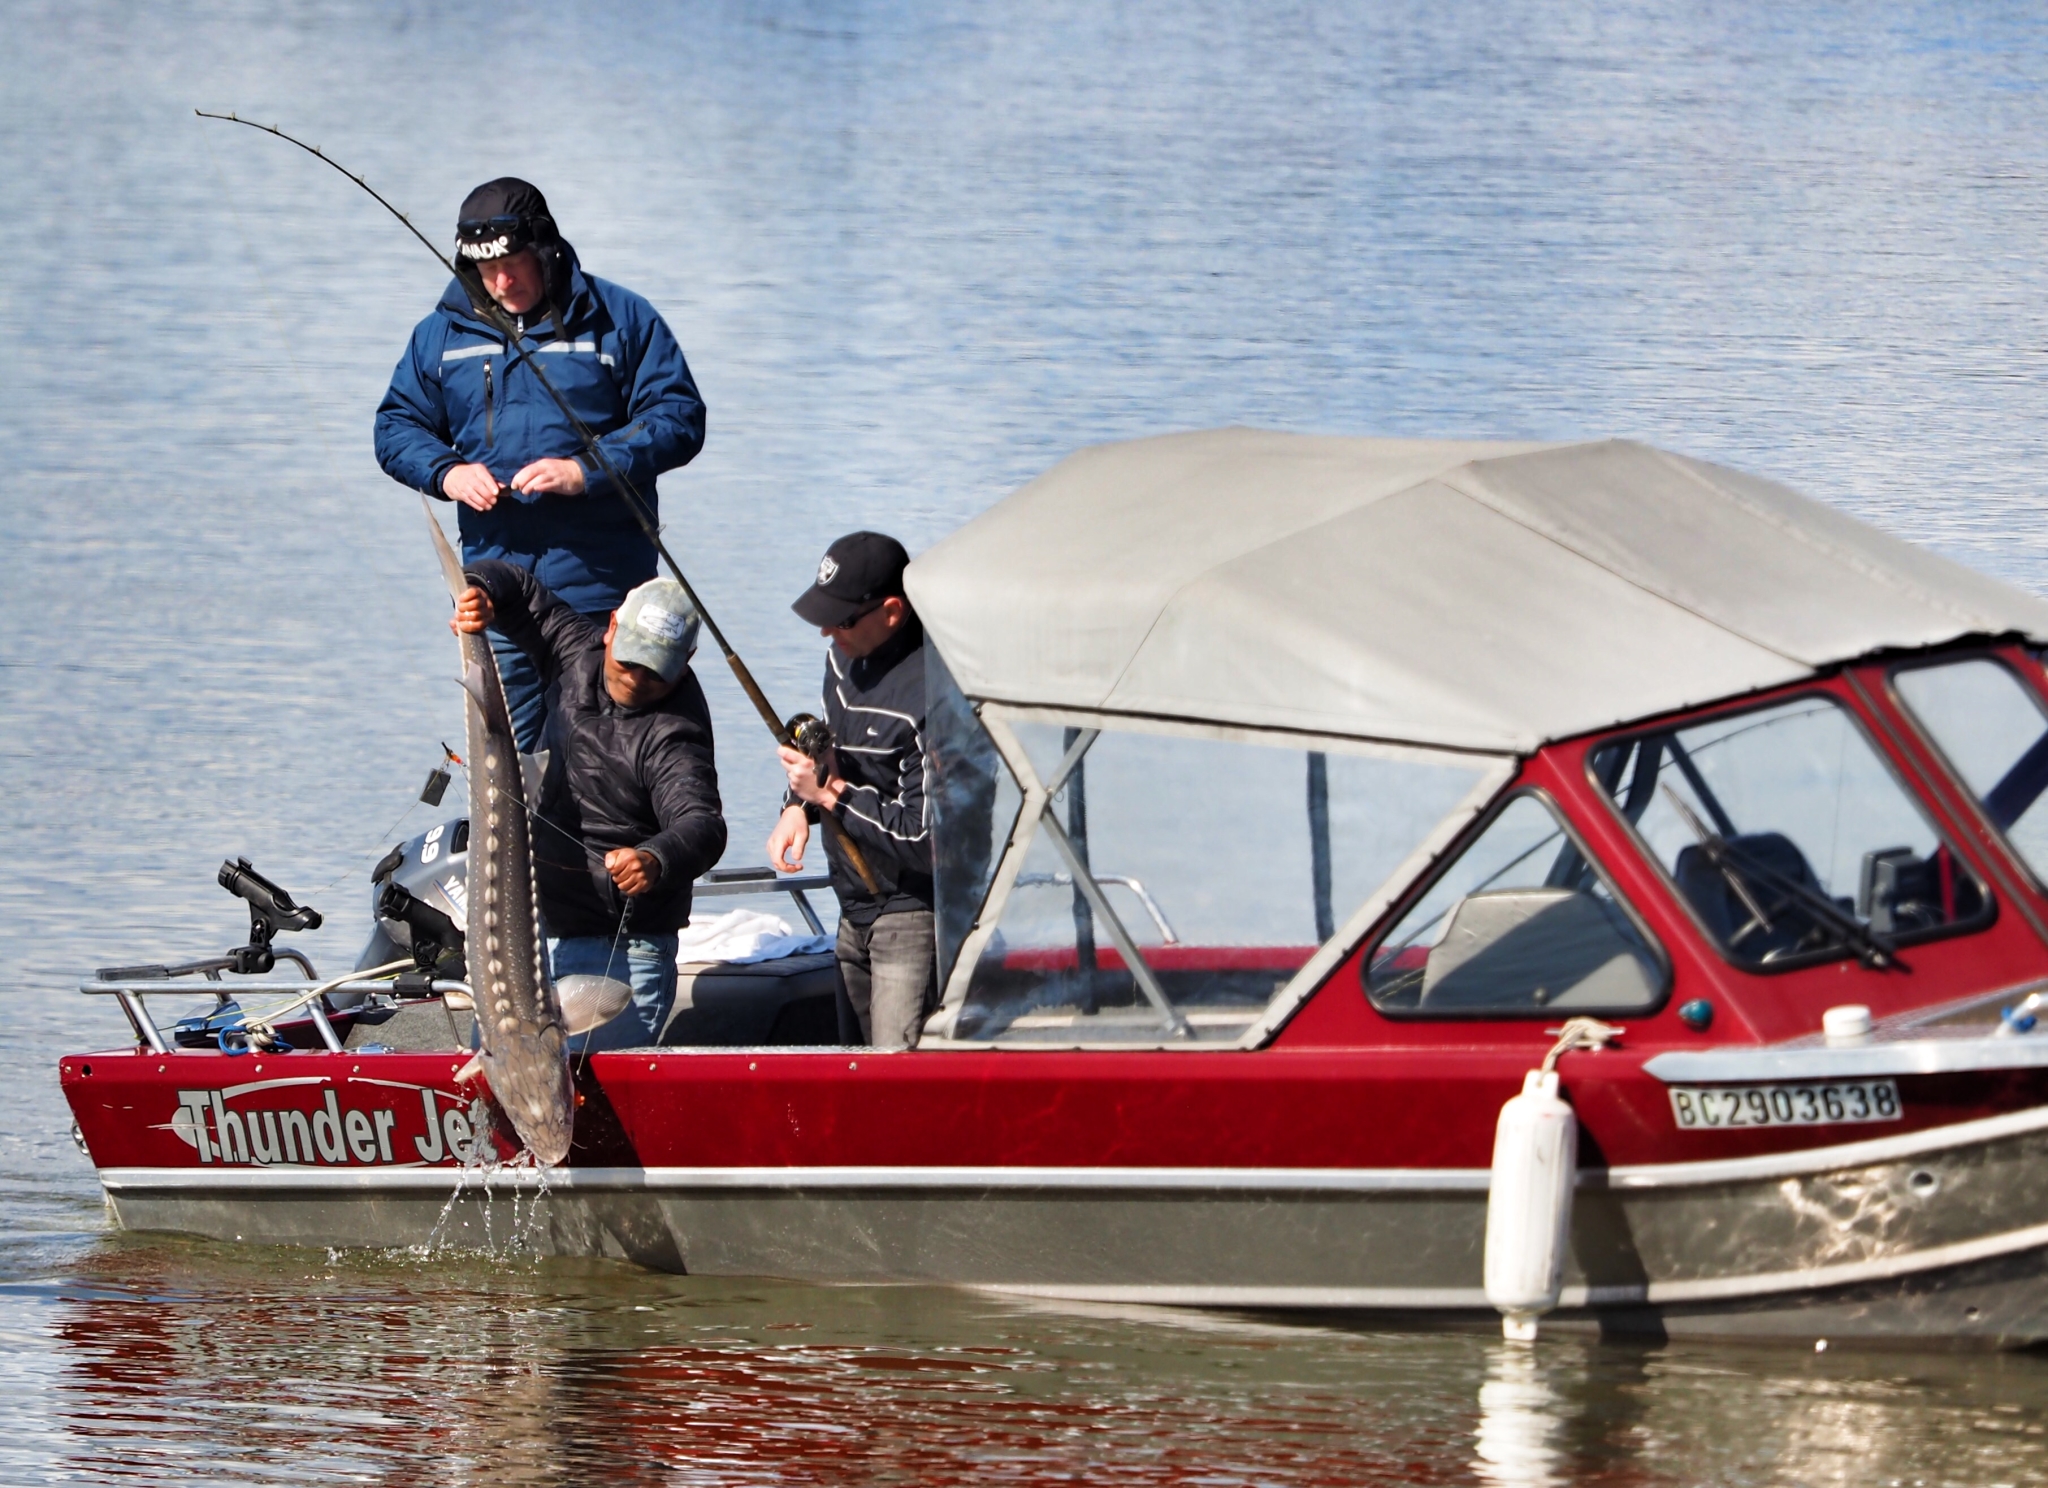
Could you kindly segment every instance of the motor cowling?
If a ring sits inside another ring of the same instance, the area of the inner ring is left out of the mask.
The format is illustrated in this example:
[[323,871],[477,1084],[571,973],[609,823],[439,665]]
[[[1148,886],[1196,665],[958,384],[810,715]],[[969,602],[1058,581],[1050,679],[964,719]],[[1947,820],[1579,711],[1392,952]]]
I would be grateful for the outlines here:
[[431,828],[396,847],[371,871],[370,900],[374,918],[371,938],[357,962],[358,970],[389,963],[415,952],[413,930],[403,910],[404,902],[385,892],[392,884],[403,890],[405,898],[431,908],[436,918],[443,917],[458,932],[466,929],[468,820],[458,817]]
[[1558,1305],[1570,1232],[1576,1173],[1577,1117],[1561,1096],[1555,1070],[1531,1070],[1521,1092],[1502,1106],[1497,1126],[1490,1181],[1484,1261],[1484,1284],[1487,1300],[1503,1314],[1503,1336],[1520,1342],[1535,1339],[1539,1317]]

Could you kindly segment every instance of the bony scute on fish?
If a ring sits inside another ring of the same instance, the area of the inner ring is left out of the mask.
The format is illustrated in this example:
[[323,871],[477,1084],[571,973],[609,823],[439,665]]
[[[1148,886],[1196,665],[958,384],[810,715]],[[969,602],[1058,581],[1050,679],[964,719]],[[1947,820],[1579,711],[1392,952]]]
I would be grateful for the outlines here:
[[[482,855],[484,872],[471,880],[483,888],[475,909],[484,917],[472,964],[478,972],[482,1070],[523,1145],[544,1165],[566,1160],[572,1141],[575,1092],[560,1024],[562,1012],[544,964],[522,777],[507,734],[509,719],[494,659],[480,634],[463,633],[470,756],[482,766],[470,772],[470,818],[475,830],[471,866]],[[452,598],[468,584],[437,522],[431,527]]]

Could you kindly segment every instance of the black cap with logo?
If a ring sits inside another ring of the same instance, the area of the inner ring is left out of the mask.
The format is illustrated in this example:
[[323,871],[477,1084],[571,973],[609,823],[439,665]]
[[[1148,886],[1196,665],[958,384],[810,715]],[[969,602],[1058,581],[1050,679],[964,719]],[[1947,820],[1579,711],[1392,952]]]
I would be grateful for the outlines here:
[[559,238],[544,196],[535,186],[518,178],[504,177],[483,184],[469,194],[458,213],[457,248],[462,256],[475,262],[510,256],[526,249],[549,245]]
[[[573,248],[561,235],[540,190],[519,178],[503,177],[480,185],[465,199],[457,221],[457,271],[479,312],[491,319],[479,271],[482,264],[532,250],[541,264],[546,302],[556,326],[566,328],[572,287]],[[528,330],[522,318],[521,333]]]
[[824,628],[846,626],[888,597],[904,595],[903,576],[910,559],[902,544],[889,536],[860,530],[834,541],[820,562],[815,583],[791,605],[794,612],[807,622]]

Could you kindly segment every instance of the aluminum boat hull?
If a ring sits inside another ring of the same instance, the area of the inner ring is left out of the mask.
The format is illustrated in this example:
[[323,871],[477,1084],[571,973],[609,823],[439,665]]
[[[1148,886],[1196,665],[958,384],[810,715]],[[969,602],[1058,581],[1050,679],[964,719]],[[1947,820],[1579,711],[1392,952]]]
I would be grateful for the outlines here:
[[[663,1271],[870,1283],[947,1283],[1073,1300],[1381,1314],[1430,1325],[1495,1322],[1480,1284],[1489,1175],[1486,1167],[1289,1167],[1250,1165],[1055,1166],[1017,1162],[707,1164],[607,1162],[604,1150],[561,1170],[388,1163],[255,1163],[230,1149],[210,1163],[101,1167],[110,1212],[122,1227],[238,1242],[333,1247],[435,1247],[615,1259]],[[1565,1292],[1552,1323],[1639,1334],[1902,1340],[2013,1348],[2048,1340],[2048,1103],[2012,1111],[1852,1140],[1743,1156],[1588,1168],[1580,1174]],[[693,1144],[675,1127],[638,1125],[664,1086],[674,1107],[693,1071],[731,1066],[735,1055],[610,1056],[618,1107],[600,1098],[597,1144],[616,1158],[638,1127],[641,1149],[672,1155]],[[451,1110],[455,1096],[365,1058],[339,1081],[353,1110],[361,1099],[422,1100],[419,1120],[372,1122],[401,1160],[426,1139],[424,1109]],[[887,1060],[761,1051],[762,1063],[891,1065]],[[787,1124],[821,1114],[815,1101],[781,1100]],[[1257,1119],[1258,1094],[1241,1091],[1240,1120]],[[317,1054],[277,1062],[295,1071],[330,1062]],[[904,1070],[957,1056],[905,1056]],[[619,1075],[636,1059],[641,1097]]]

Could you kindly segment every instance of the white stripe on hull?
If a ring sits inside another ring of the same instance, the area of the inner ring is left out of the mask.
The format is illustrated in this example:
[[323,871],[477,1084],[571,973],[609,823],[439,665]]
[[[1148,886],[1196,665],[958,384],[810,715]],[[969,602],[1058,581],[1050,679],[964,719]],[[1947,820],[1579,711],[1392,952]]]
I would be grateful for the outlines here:
[[[1490,1185],[1487,1169],[1376,1169],[952,1166],[556,1168],[545,1176],[548,1191],[665,1192],[718,1189],[1038,1190],[1160,1192],[1485,1192]],[[2048,1106],[1894,1136],[1749,1158],[1591,1169],[1580,1173],[1580,1188],[1635,1191],[1765,1181],[1875,1165],[1970,1145],[1983,1144],[2048,1129]],[[412,1166],[334,1168],[276,1165],[267,1167],[101,1168],[100,1181],[111,1192],[261,1190],[447,1193],[457,1186],[530,1191],[543,1187],[542,1175],[530,1168],[466,1169]]]
[[[1773,1273],[1660,1282],[1634,1286],[1565,1286],[1557,1306],[1566,1310],[1637,1305],[1658,1306],[1729,1301],[1831,1289],[1904,1277],[2048,1247],[2048,1224],[1973,1240],[1919,1250],[1881,1259]],[[1077,1301],[1212,1307],[1369,1309],[1492,1309],[1482,1288],[1290,1287],[1285,1286],[984,1284],[978,1290]]]
[[[1486,1192],[1490,1177],[1485,1169],[1399,1169],[1375,1170],[1274,1169],[978,1167],[834,1167],[558,1168],[547,1173],[544,1186],[549,1192],[678,1192],[704,1190],[1026,1190],[1208,1192]],[[532,1168],[469,1169],[390,1166],[339,1168],[274,1165],[269,1167],[107,1168],[99,1172],[103,1185],[111,1192],[256,1190],[450,1193],[455,1187],[532,1192],[544,1187],[540,1174]]]

